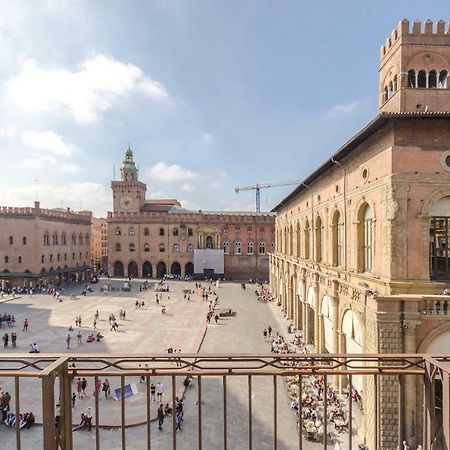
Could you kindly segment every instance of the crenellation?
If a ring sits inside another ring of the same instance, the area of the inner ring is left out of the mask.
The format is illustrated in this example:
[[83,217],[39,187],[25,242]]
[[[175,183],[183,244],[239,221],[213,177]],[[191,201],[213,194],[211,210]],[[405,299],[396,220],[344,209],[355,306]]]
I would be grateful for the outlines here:
[[429,18],[425,23],[424,29],[424,33],[427,35],[429,35],[433,34],[433,23]]
[[422,33],[422,23],[420,20],[416,19],[413,23],[412,32],[413,35],[421,35]]

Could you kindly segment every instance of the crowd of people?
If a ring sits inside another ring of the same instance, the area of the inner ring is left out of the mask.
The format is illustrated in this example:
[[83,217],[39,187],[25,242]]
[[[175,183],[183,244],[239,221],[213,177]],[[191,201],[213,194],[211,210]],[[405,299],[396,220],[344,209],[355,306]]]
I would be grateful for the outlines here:
[[[17,423],[17,418],[15,413],[10,412],[10,408],[11,396],[9,392],[5,392],[0,389],[0,405],[1,421],[8,427],[16,427]],[[26,412],[24,413],[19,413],[19,418],[18,416],[20,430],[21,429],[25,428],[29,429],[33,425],[35,421],[35,415],[31,412]]]
[[0,314],[0,328],[5,326],[12,327],[10,326],[15,326],[16,322],[15,316],[11,314],[7,313],[3,313],[3,314],[4,315]]

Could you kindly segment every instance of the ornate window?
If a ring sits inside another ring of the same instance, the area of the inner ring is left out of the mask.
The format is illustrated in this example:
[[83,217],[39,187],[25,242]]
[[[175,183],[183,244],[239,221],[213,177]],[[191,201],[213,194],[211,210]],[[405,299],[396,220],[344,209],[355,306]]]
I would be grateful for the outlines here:
[[341,220],[341,216],[340,211],[336,210],[333,215],[332,224],[332,252],[333,262],[332,260],[334,266],[342,266],[343,260],[343,255],[342,257],[343,249],[343,224]]
[[229,242],[227,241],[226,240],[223,244],[224,255],[225,254],[229,254],[230,249],[229,248]]
[[159,234],[160,236],[164,236],[165,234],[164,228],[160,228],[159,230]]
[[194,251],[193,246],[192,244],[188,244],[187,248],[187,252],[192,252]]
[[317,216],[315,226],[315,260],[318,262],[322,261],[322,221],[320,216]]
[[206,238],[205,244],[205,248],[208,249],[213,249],[214,247],[214,241],[212,236],[208,235]]
[[296,256],[299,257],[301,256],[301,231],[300,222],[297,222],[296,237]]
[[179,244],[174,244],[173,247],[173,252],[177,253],[180,252],[180,248]]
[[50,245],[50,242],[49,233],[47,232],[44,233],[43,245],[46,246]]
[[66,236],[65,232],[62,232],[61,237],[61,243],[62,245],[66,245]]
[[146,227],[144,229],[144,236],[149,236],[150,232],[149,234],[149,229],[150,228]]
[[72,245],[76,245],[76,235],[74,232],[71,237],[71,239]]
[[130,252],[134,252],[135,250],[135,245],[134,243],[130,243],[129,246],[129,250]]
[[54,233],[52,237],[52,244],[54,245],[58,245],[58,234],[56,233]]
[[116,227],[115,231],[115,235],[121,235],[121,229],[120,227]]
[[366,203],[361,206],[359,211],[358,218],[358,267],[361,272],[371,272],[373,267],[373,213],[371,207]]
[[148,243],[145,243],[144,246],[144,252],[150,252],[150,247]]
[[178,236],[179,233],[178,228],[174,228],[173,231],[173,236]]
[[305,259],[309,259],[310,257],[310,231],[309,220],[306,220],[305,224],[304,235],[304,253]]
[[134,236],[135,235],[135,231],[134,227],[130,227],[128,231],[128,233],[130,236]]
[[259,245],[259,253],[260,255],[264,255],[266,251],[265,248],[265,242],[260,242]]
[[248,241],[247,246],[247,254],[249,255],[253,255],[253,248],[254,246],[252,241]]
[[241,232],[240,227],[236,227],[235,229],[235,233],[238,234],[240,234],[240,230]]
[[121,251],[121,245],[120,243],[116,243],[115,248],[116,251]]
[[240,241],[236,241],[235,244],[235,254],[237,255],[241,255],[242,253],[242,248],[241,243]]
[[193,236],[193,232],[192,228],[188,228],[188,236]]
[[253,229],[252,227],[248,227],[247,229],[247,233],[248,235],[253,234]]
[[159,251],[161,252],[165,252],[165,246],[162,242],[159,246]]
[[78,239],[78,241],[79,245],[83,245],[83,236],[80,232]]

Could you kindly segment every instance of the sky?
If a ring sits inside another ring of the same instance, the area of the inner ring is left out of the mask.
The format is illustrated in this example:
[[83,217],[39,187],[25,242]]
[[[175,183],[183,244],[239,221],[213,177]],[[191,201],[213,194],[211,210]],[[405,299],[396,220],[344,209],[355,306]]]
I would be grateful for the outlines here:
[[[111,179],[119,177],[119,169],[130,144],[149,198],[177,198],[185,208],[209,210],[255,210],[255,191],[234,192],[234,187],[303,179],[377,114],[379,49],[401,19],[450,20],[448,1],[399,0],[393,1],[329,0],[306,1],[280,0],[32,0],[0,0],[0,153],[2,164],[0,179],[0,206],[30,206],[38,198],[43,208],[91,209],[98,217],[112,209]],[[296,186],[261,189],[261,210],[270,210]]]

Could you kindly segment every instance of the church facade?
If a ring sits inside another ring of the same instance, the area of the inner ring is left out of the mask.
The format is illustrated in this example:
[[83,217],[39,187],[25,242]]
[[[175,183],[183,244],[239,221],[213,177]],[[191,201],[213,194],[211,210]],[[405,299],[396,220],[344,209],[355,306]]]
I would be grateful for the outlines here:
[[[448,75],[450,68],[450,30],[443,21],[411,24],[404,19],[380,49],[379,114],[339,149],[276,207],[276,251],[270,255],[270,289],[297,329],[302,330],[306,340],[318,353],[447,353],[450,340],[449,296],[443,294],[450,282],[450,95]],[[421,443],[422,428],[421,406],[416,399],[423,388],[420,377],[405,377],[400,382],[393,377],[381,376],[363,381],[355,377],[353,384],[362,395],[364,414],[359,433],[370,449],[395,449],[401,439],[406,439],[412,448]],[[440,428],[437,417],[425,426]],[[345,387],[347,380],[336,379],[336,387]],[[402,398],[403,411],[398,410],[399,398]],[[375,414],[379,424],[375,428]],[[380,395],[379,405],[375,391]]]
[[165,275],[205,277],[223,277],[238,280],[258,279],[268,281],[269,269],[269,260],[268,253],[275,248],[275,213],[265,213],[218,211],[193,211],[185,209],[176,199],[166,199],[152,200],[146,199],[147,186],[140,181],[132,150],[128,147],[121,169],[121,180],[111,182],[113,194],[113,211],[108,213],[108,271],[111,276],[124,277],[160,278]]

